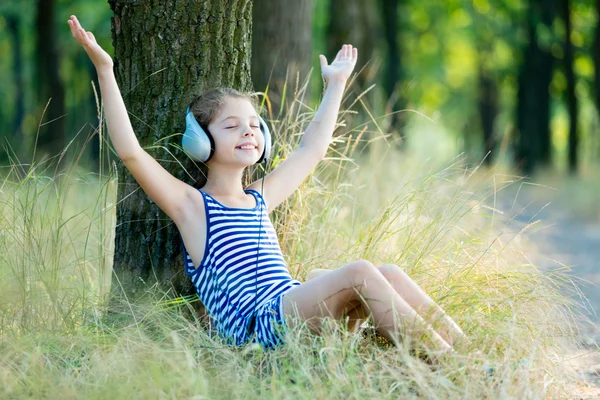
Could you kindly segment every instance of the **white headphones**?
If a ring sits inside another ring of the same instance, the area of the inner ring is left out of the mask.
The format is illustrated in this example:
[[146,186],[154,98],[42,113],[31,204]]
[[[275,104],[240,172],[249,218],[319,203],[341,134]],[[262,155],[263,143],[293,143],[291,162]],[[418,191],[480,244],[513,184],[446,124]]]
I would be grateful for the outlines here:
[[[206,163],[211,158],[214,153],[215,145],[213,138],[208,130],[207,126],[202,127],[197,121],[193,114],[188,106],[186,113],[186,129],[182,138],[182,148],[192,159]],[[264,149],[262,155],[256,163],[258,164],[270,158],[271,152],[271,135],[268,127],[265,121],[259,116],[259,125],[264,137]]]

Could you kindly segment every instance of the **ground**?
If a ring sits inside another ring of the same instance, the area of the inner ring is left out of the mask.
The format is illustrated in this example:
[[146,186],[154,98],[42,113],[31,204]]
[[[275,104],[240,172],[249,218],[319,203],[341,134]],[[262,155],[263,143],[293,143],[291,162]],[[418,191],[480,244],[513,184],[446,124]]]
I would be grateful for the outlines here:
[[574,297],[585,314],[579,324],[579,337],[574,347],[571,362],[576,366],[581,380],[575,389],[576,398],[586,399],[591,398],[600,398],[600,303],[600,221],[595,218],[582,218],[572,200],[578,193],[567,193],[565,188],[555,186],[551,189],[543,186],[521,185],[499,192],[496,201],[496,208],[502,210],[509,219],[514,219],[511,225],[517,229],[536,220],[540,220],[525,236],[532,246],[531,251],[526,254],[534,264],[545,269],[551,269],[563,265],[570,266],[572,275],[582,280],[578,285],[583,296]]

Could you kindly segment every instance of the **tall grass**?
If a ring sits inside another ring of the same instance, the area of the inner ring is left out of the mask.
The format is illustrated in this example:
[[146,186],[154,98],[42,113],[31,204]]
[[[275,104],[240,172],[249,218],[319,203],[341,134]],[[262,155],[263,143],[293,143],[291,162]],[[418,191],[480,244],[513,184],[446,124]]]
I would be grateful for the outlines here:
[[[0,188],[0,396],[11,398],[383,398],[568,398],[573,372],[565,366],[575,313],[567,297],[559,291],[570,278],[560,271],[542,271],[528,261],[527,226],[517,227],[493,206],[495,197],[520,178],[488,170],[464,168],[460,158],[444,163],[418,159],[399,151],[373,120],[340,127],[328,157],[296,193],[275,211],[273,218],[292,275],[302,281],[312,268],[335,268],[357,259],[401,265],[464,329],[473,343],[469,349],[430,365],[407,346],[394,348],[366,330],[364,334],[349,334],[342,325],[326,319],[324,335],[315,337],[303,326],[290,331],[286,345],[269,353],[252,344],[236,350],[207,335],[197,320],[186,317],[186,304],[177,307],[164,303],[161,293],[149,293],[154,302],[130,305],[132,319],[110,324],[102,316],[115,227],[116,179],[112,173],[95,177],[73,165],[60,181],[40,174],[40,165],[33,165],[25,175],[16,176],[18,165],[10,165]],[[278,143],[274,166],[293,150],[313,111],[302,102],[304,88],[299,88],[287,114],[272,122]]]

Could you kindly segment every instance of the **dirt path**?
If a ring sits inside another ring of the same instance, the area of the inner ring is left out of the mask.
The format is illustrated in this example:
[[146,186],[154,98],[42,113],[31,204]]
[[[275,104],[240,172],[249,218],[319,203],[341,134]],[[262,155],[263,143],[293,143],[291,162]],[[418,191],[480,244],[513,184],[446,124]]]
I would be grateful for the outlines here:
[[[539,227],[525,234],[534,247],[528,256],[533,263],[543,268],[555,268],[563,264],[571,267],[571,274],[587,282],[579,285],[583,296],[574,299],[585,308],[585,315],[592,323],[580,322],[581,336],[579,340],[580,349],[575,350],[574,359],[582,380],[594,385],[600,387],[600,326],[600,222],[583,220],[574,216],[568,205],[570,194],[541,187],[528,185],[522,185],[520,189],[516,186],[508,188],[498,194],[497,207],[504,211],[508,218],[514,218],[512,225],[520,228],[539,219]],[[600,390],[593,389],[592,399],[600,395]]]

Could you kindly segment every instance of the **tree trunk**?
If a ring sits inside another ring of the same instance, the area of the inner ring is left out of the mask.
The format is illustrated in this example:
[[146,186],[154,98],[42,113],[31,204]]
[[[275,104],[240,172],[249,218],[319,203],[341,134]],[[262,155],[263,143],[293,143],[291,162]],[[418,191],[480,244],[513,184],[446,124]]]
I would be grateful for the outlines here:
[[330,0],[329,20],[326,33],[327,56],[330,60],[335,56],[343,44],[351,44],[359,50],[359,57],[354,71],[362,71],[357,77],[359,87],[363,89],[374,80],[374,70],[376,66],[373,59],[377,41],[382,35],[379,28],[380,25],[377,16],[379,10],[376,3],[359,0]]
[[561,0],[561,9],[560,7],[561,16],[565,24],[565,39],[564,46],[565,52],[564,65],[567,82],[567,103],[569,114],[568,159],[569,171],[576,174],[578,163],[578,134],[577,130],[578,110],[578,104],[575,92],[575,76],[573,68],[573,46],[571,40],[572,27],[570,13],[569,0]]
[[531,174],[539,163],[548,164],[550,160],[550,108],[549,85],[551,81],[554,61],[553,57],[546,45],[543,49],[537,36],[538,24],[545,25],[545,31],[552,32],[552,25],[555,13],[554,6],[554,0],[531,0],[527,12],[529,42],[525,50],[524,57],[518,80],[517,116],[518,138],[515,151],[517,167],[527,174]]
[[40,129],[37,145],[36,158],[39,154],[38,160],[42,158],[44,153],[54,156],[64,149],[66,143],[64,93],[63,85],[59,75],[59,59],[54,20],[55,0],[38,0],[37,4],[36,27],[36,71],[37,79],[36,90],[38,94],[38,106],[40,118],[43,109],[51,97],[51,100],[43,119],[42,123],[49,123]]
[[398,37],[400,32],[400,28],[398,22],[400,17],[399,12],[399,8],[401,4],[401,0],[381,0],[381,6],[385,41],[387,45],[387,57],[386,61],[383,86],[387,99],[390,103],[391,109],[390,111],[394,113],[390,120],[391,127],[400,132],[400,116],[397,112],[403,108],[402,94],[399,91],[399,85],[401,78],[401,58]]
[[20,29],[20,19],[18,15],[14,14],[9,14],[6,17],[8,31],[11,38],[12,46],[13,72],[13,76],[16,96],[14,102],[15,106],[14,111],[14,118],[12,126],[9,133],[22,141],[22,136],[21,126],[24,116],[24,91],[23,68],[22,47]]
[[287,78],[287,93],[284,101],[292,101],[297,79],[299,73],[299,86],[303,83],[308,76],[312,59],[312,0],[281,1],[277,0],[254,0],[253,9],[252,56],[252,78],[255,90],[263,92],[269,84],[268,94],[271,104],[273,115],[275,119],[279,114],[283,97],[283,88]]
[[[600,0],[595,0],[595,9],[597,20],[596,28],[594,37],[594,41],[592,51],[593,52],[592,57],[594,64],[594,70],[595,74],[594,83],[595,102],[596,110],[598,117],[597,122],[600,118]],[[597,155],[600,148],[595,148],[595,153]],[[595,130],[595,134],[598,135],[600,134],[596,128]],[[600,144],[600,139],[595,142]],[[598,126],[598,122],[597,124],[594,126]]]
[[597,112],[600,117],[600,0],[595,0],[597,20],[598,20],[596,27],[594,41],[593,54],[595,77],[594,83],[595,87],[595,103]]
[[[84,100],[85,108],[82,104],[82,108],[88,111],[85,114],[87,118],[83,121],[90,127],[90,134],[93,134],[94,127],[98,127],[98,113],[95,93],[90,84],[88,95]],[[88,143],[88,154],[87,161],[89,165],[88,169],[95,171],[99,171],[99,163],[106,160],[100,160],[100,135],[96,132]],[[93,82],[98,82],[98,77],[97,72],[92,63],[87,62],[86,65],[89,70],[89,75]],[[99,87],[95,85],[97,91],[99,91]],[[82,65],[81,68],[85,68]]]
[[[250,46],[252,1],[248,0],[212,0],[179,2],[108,0],[114,14],[111,31],[114,48],[115,73],[136,135],[142,147],[174,176],[191,184],[195,184],[168,152],[167,148],[181,161],[184,168],[193,176],[197,170],[190,159],[171,145],[181,145],[181,134],[160,142],[165,137],[185,130],[185,110],[192,98],[205,88],[217,86],[226,86],[246,91],[251,89],[250,70]],[[193,294],[192,285],[184,274],[181,238],[175,225],[151,200],[142,190],[123,164],[119,162],[117,167],[119,179],[114,265],[113,293],[123,287],[128,295],[135,297],[143,292],[144,287],[156,283],[163,289],[172,288],[176,294]]]
[[484,159],[485,166],[491,166],[495,155],[496,144],[496,138],[494,134],[494,122],[498,112],[498,88],[495,80],[493,79],[491,71],[487,71],[480,60],[479,66],[478,107],[483,135]]
[[[356,78],[356,83],[349,87],[358,96],[371,85],[375,83],[379,84],[377,71],[380,66],[375,54],[377,43],[382,40],[382,33],[380,27],[378,3],[359,0],[330,0],[329,11],[329,19],[326,31],[327,56],[329,60],[335,56],[343,44],[351,44],[358,49],[358,58],[355,70],[358,74]],[[371,122],[371,119],[358,102],[354,109],[359,114],[345,114],[346,130],[354,129],[359,125]],[[373,109],[377,103],[376,90],[372,90],[361,98],[371,112],[377,115],[383,114],[383,110],[379,111]],[[359,153],[366,144],[361,143],[358,148]]]

